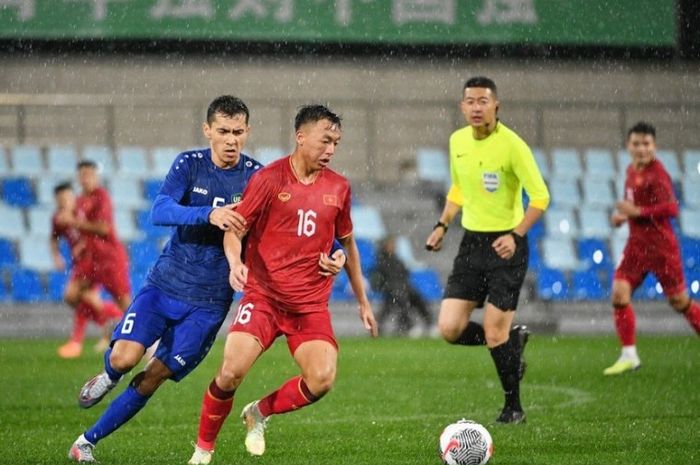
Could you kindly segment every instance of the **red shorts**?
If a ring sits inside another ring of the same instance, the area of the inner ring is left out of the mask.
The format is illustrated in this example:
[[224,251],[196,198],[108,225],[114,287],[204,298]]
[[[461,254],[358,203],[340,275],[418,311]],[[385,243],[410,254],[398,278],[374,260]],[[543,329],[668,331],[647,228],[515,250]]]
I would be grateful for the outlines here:
[[89,282],[95,285],[101,285],[105,289],[116,299],[129,295],[131,291],[128,269],[128,260],[121,259],[108,260],[97,262],[90,260],[80,260],[75,263],[72,270],[72,278]]
[[686,290],[686,285],[684,277],[680,253],[677,248],[668,250],[667,253],[649,255],[646,250],[640,250],[628,245],[624,250],[622,259],[615,272],[614,279],[627,281],[634,290],[641,284],[648,273],[654,274],[661,285],[666,296],[670,296],[680,294]]
[[330,313],[327,309],[305,313],[288,312],[260,294],[247,292],[241,300],[235,318],[229,328],[229,332],[243,332],[254,336],[260,343],[264,350],[268,349],[277,337],[282,335],[286,336],[287,344],[292,355],[301,344],[308,341],[317,340],[327,341],[337,349],[338,347],[332,327]]

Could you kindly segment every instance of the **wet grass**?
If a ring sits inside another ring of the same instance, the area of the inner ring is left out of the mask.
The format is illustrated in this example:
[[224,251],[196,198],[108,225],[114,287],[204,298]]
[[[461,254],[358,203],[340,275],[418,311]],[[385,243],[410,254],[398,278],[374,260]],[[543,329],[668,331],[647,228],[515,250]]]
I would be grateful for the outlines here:
[[[644,366],[637,372],[614,378],[602,377],[602,369],[614,361],[619,349],[612,337],[556,337],[535,335],[527,348],[529,368],[522,387],[523,400],[528,416],[527,425],[503,426],[493,425],[503,399],[493,365],[486,349],[455,347],[436,340],[382,339],[342,339],[337,387],[318,404],[294,413],[272,418],[268,430],[268,450],[261,459],[248,456],[243,446],[244,430],[237,417],[241,406],[271,390],[297,372],[283,341],[279,341],[259,362],[236,394],[236,406],[221,434],[213,464],[440,464],[436,451],[438,435],[445,425],[463,417],[485,424],[495,441],[494,465],[565,464],[700,464],[700,344],[696,337],[642,337],[638,344]],[[77,389],[101,367],[101,356],[87,352],[79,360],[65,361],[55,357],[56,340],[0,340],[0,461],[4,464],[48,464],[67,463],[66,453],[73,440],[98,417],[110,399],[88,411],[77,408]],[[181,383],[167,383],[132,421],[99,444],[95,454],[101,464],[186,464],[196,435],[201,396],[221,360],[222,344],[220,340],[204,364]]]

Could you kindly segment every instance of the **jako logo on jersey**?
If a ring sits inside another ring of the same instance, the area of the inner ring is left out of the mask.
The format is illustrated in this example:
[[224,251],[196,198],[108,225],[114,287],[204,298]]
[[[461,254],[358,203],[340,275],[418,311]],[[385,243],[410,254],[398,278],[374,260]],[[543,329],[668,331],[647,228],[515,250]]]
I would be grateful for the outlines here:
[[231,203],[235,205],[236,204],[240,203],[242,200],[242,193],[236,193],[231,196]]
[[337,206],[338,202],[337,197],[336,195],[328,194],[324,194],[323,197],[323,203],[326,205],[333,206]]
[[182,366],[184,366],[186,365],[186,361],[180,356],[182,355],[177,355],[173,358]]
[[291,197],[291,195],[290,193],[282,192],[278,194],[278,199],[284,202],[288,201]]
[[208,190],[200,187],[196,187],[196,185],[193,189],[193,192],[198,193],[203,195],[207,195],[208,194]]

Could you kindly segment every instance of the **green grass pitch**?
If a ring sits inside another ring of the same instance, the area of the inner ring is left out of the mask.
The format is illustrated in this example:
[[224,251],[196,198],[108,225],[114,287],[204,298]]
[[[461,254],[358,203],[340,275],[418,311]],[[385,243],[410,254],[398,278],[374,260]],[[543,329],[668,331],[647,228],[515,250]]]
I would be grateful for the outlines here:
[[[244,429],[238,417],[241,406],[278,386],[297,371],[282,339],[260,360],[237,393],[234,410],[221,432],[213,464],[303,464],[440,464],[436,451],[438,435],[445,425],[463,417],[485,424],[493,436],[495,445],[494,465],[567,464],[700,464],[700,344],[696,337],[641,337],[637,344],[644,364],[638,372],[606,379],[601,373],[619,354],[614,337],[558,337],[533,335],[527,349],[529,368],[521,389],[528,422],[524,425],[494,425],[503,396],[487,349],[450,346],[440,340],[379,339],[342,339],[336,388],[318,404],[297,412],[271,418],[268,429],[266,454],[260,458],[248,456],[243,445]],[[67,464],[66,452],[74,439],[96,419],[121,386],[91,410],[80,410],[75,400],[80,385],[101,367],[101,356],[88,352],[80,360],[64,361],[55,356],[56,340],[0,340],[0,464]],[[138,416],[98,445],[95,455],[101,464],[186,464],[196,436],[201,396],[222,357],[222,341],[217,342],[206,362],[180,384],[167,382]]]

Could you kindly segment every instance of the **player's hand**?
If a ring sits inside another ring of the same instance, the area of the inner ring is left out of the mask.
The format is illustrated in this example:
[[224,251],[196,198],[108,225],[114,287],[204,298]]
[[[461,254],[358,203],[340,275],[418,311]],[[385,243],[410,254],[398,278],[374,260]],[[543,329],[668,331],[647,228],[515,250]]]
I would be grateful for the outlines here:
[[231,231],[240,236],[246,231],[246,221],[241,215],[234,210],[234,205],[226,205],[221,207],[215,207],[211,212],[209,216],[209,223],[224,231]]
[[515,237],[512,235],[516,233],[509,233],[499,237],[493,242],[492,246],[501,259],[509,259],[513,257],[515,253],[516,248]]
[[614,227],[619,227],[627,221],[627,217],[626,216],[619,213],[613,213],[611,216],[611,222]]
[[616,208],[619,213],[628,217],[636,217],[640,215],[641,209],[633,204],[632,202],[626,200],[624,201],[620,201],[616,203]]
[[247,281],[248,273],[248,268],[242,263],[232,267],[229,277],[229,282],[231,286],[234,290],[238,292],[242,291]]
[[378,337],[378,326],[373,313],[370,303],[368,302],[359,305],[360,318],[366,330],[368,330],[372,337]]
[[426,241],[426,250],[436,252],[440,250],[442,246],[442,242],[445,235],[445,230],[441,227],[436,227],[431,233],[428,237]]
[[343,268],[346,262],[347,258],[345,254],[342,250],[337,249],[330,258],[326,253],[320,253],[319,264],[320,269],[322,270],[318,273],[324,276],[333,276],[338,274]]
[[76,220],[75,216],[72,211],[68,210],[69,209],[65,209],[58,212],[56,216],[56,224],[64,226],[70,226],[74,224]]

